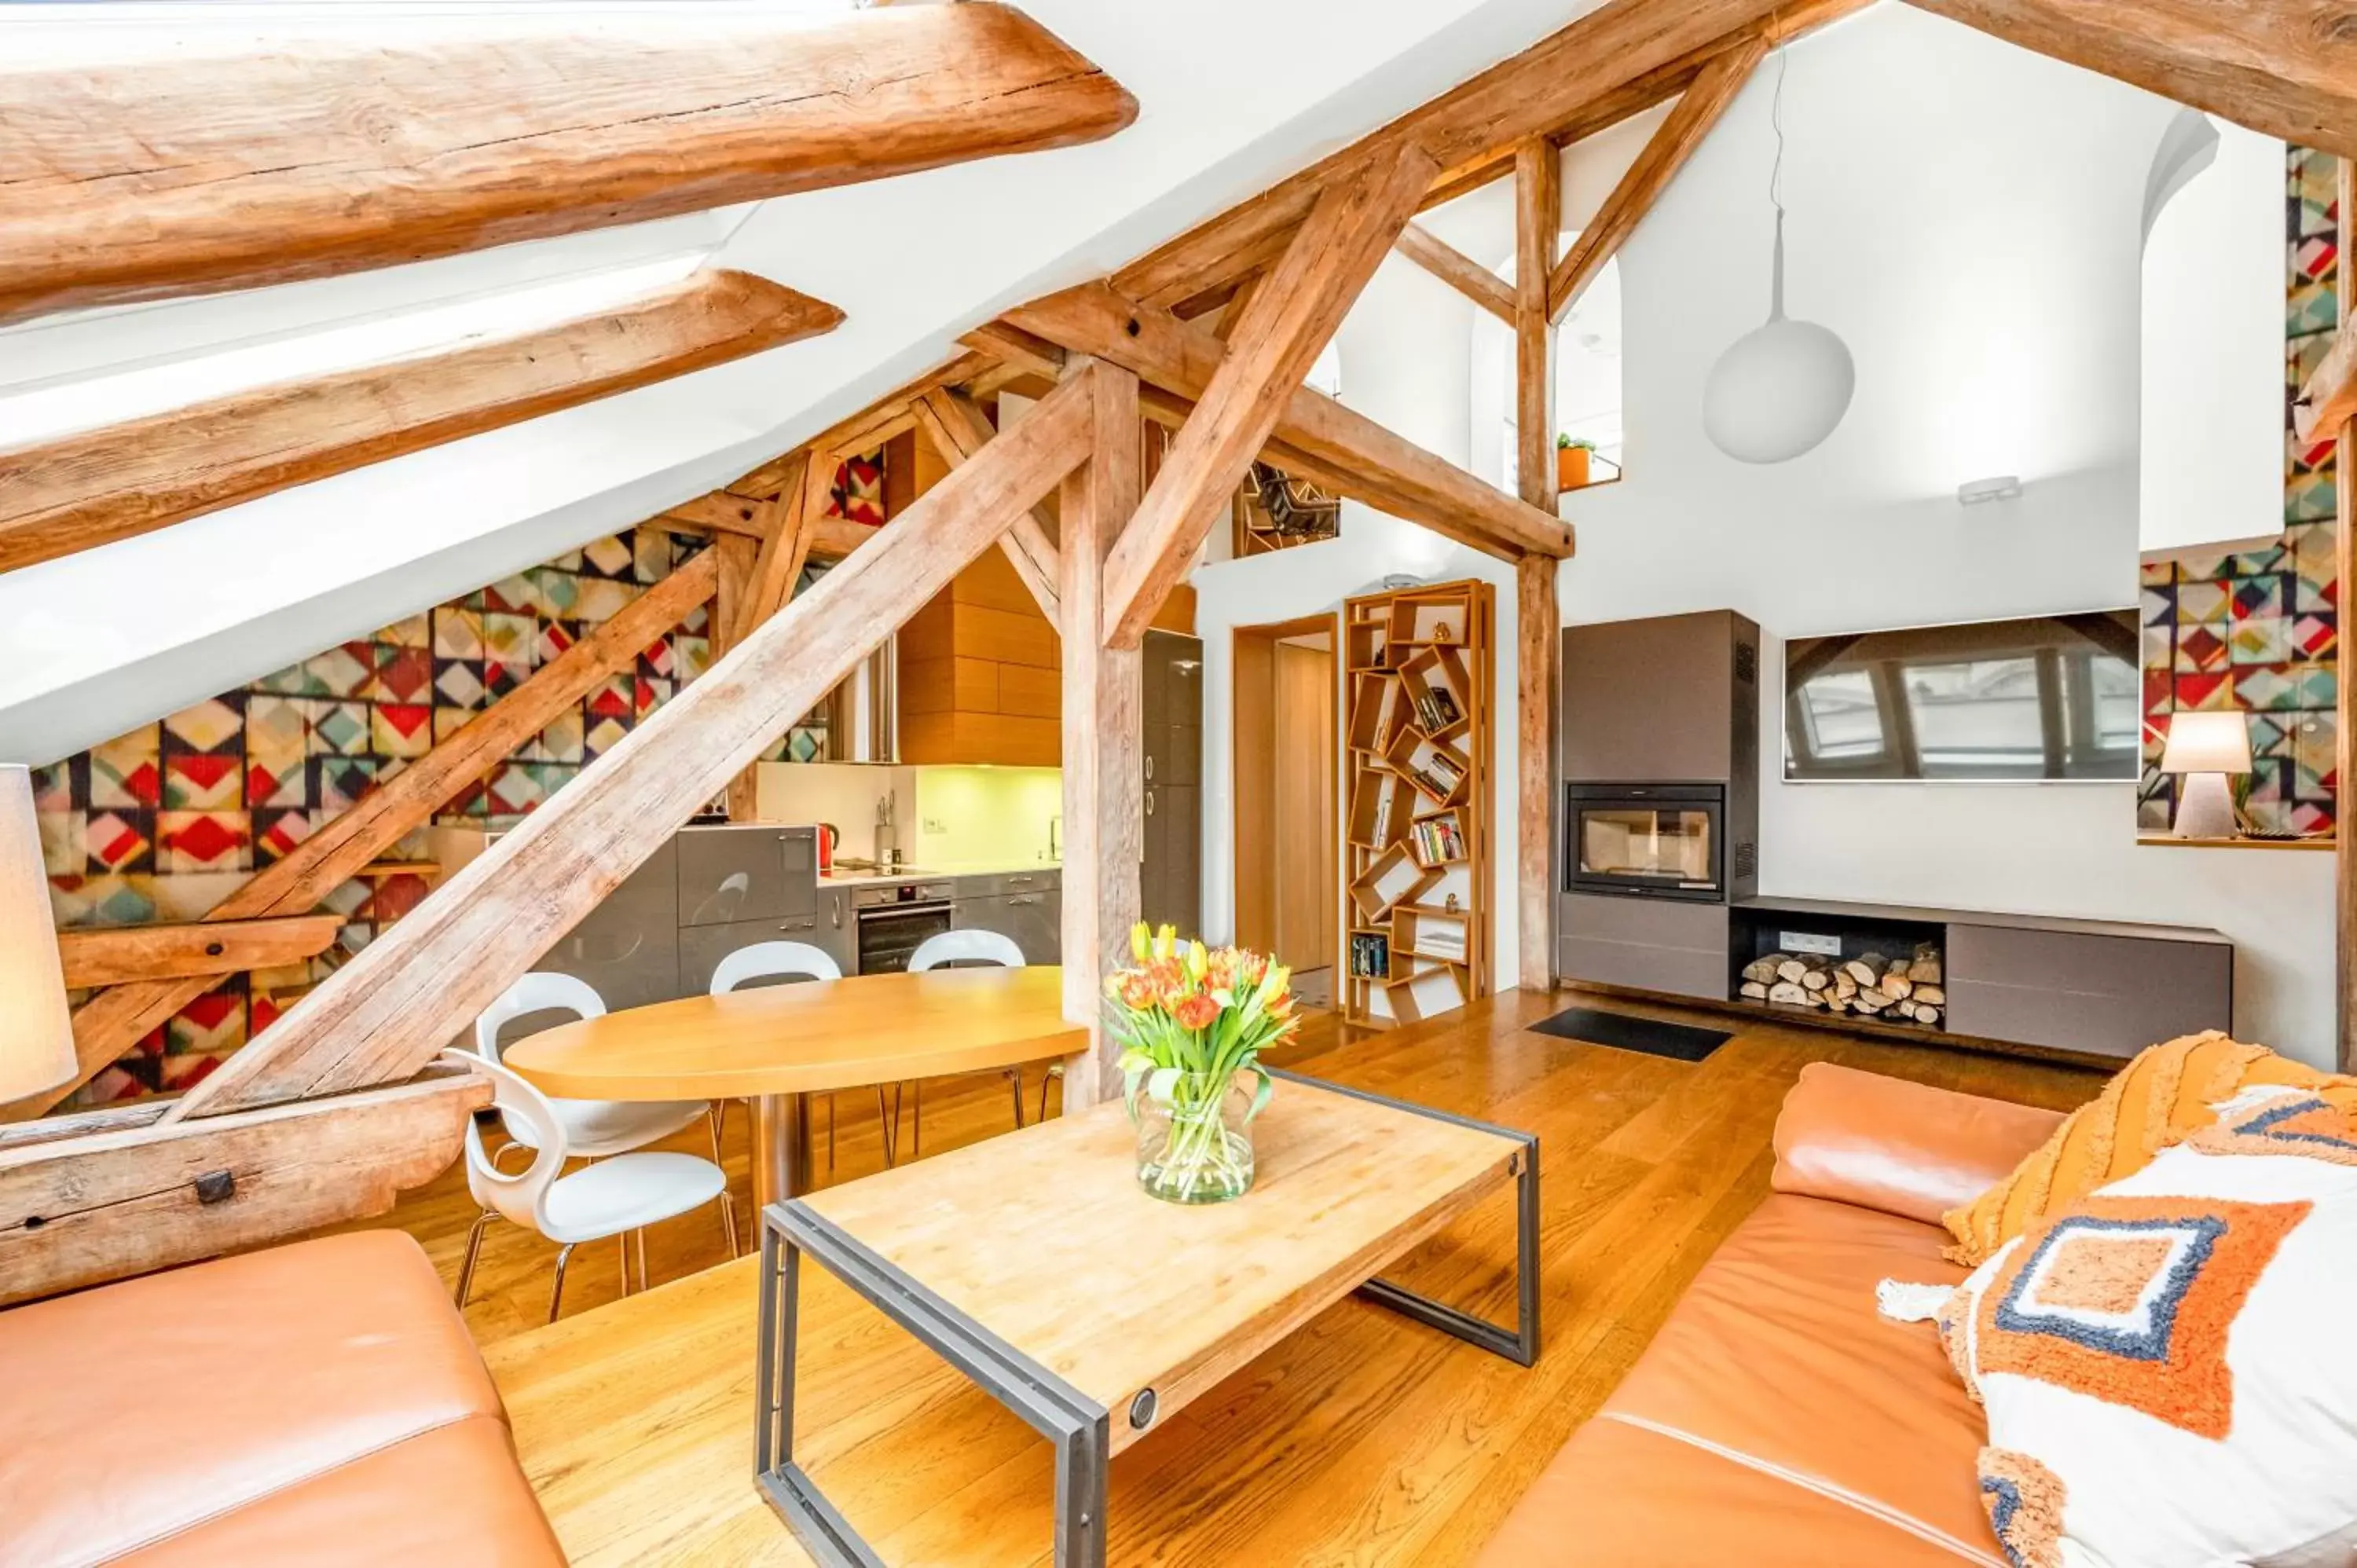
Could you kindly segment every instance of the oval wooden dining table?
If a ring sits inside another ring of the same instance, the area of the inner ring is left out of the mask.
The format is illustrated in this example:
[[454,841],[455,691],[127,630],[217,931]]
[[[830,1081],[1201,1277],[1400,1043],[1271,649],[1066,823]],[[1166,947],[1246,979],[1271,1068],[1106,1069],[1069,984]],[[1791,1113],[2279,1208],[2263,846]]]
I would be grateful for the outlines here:
[[1005,1068],[1086,1050],[1089,1031],[1063,1017],[1060,966],[963,968],[793,983],[680,999],[578,1020],[523,1038],[502,1051],[501,1060],[544,1092],[555,1097],[633,1101],[748,1099],[753,1106],[755,1199],[760,1207],[811,1187],[809,1094]]

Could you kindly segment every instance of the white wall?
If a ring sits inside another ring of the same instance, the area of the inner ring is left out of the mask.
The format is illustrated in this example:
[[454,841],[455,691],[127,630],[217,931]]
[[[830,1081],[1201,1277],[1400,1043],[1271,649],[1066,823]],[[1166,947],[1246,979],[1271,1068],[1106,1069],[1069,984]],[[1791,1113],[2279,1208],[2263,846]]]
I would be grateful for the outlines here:
[[[2219,547],[2279,534],[2283,510],[2283,331],[2285,148],[2284,141],[2183,110],[2179,123],[2196,146],[2210,144],[2204,165],[2148,216],[2143,259],[2139,543],[2146,553]],[[2173,153],[2180,141],[2172,135],[2162,145]]]
[[[2175,107],[1903,6],[1882,6],[1813,36],[1792,50],[1784,103],[1791,310],[1841,332],[1858,364],[1857,396],[1842,428],[1818,451],[1780,467],[1750,468],[1717,454],[1700,431],[1701,384],[1717,353],[1764,317],[1770,239],[1770,61],[1621,252],[1628,478],[1568,500],[1580,549],[1563,575],[1565,619],[1588,622],[1730,606],[1759,620],[1770,638],[2125,605],[2136,596],[2141,204],[2152,157]],[[2329,1059],[2333,980],[2330,856],[2137,847],[2133,785],[1783,785],[1763,787],[1761,885],[1764,892],[2216,926],[2238,944],[2237,1029],[2314,1062]],[[1207,650],[1206,925],[1223,933],[1231,908],[1226,627],[1307,613],[1413,556],[1426,534],[1352,513],[1341,542],[1203,571],[1197,578]],[[1473,308],[1393,263],[1351,317],[1342,342],[1343,400],[1479,472],[1488,453],[1437,407],[1448,386],[1474,393]],[[2020,500],[1964,509],[1953,498],[1962,481],[2006,472],[2028,482]],[[1781,740],[1781,691],[1763,695],[1763,737],[1771,773]],[[1512,690],[1511,595],[1501,603],[1499,689]],[[1500,887],[1499,952],[1512,952],[1513,900]],[[1513,777],[1512,736],[1501,735],[1498,777]]]

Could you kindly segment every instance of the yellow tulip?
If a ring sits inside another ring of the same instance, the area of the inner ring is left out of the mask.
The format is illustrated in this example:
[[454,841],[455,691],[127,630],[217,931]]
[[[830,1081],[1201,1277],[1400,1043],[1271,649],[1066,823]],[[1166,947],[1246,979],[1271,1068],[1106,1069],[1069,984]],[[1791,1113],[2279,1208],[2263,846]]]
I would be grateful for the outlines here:
[[1149,955],[1149,928],[1146,922],[1140,921],[1133,926],[1131,936],[1131,947],[1134,958],[1140,964],[1146,963]]
[[1200,983],[1206,977],[1209,970],[1209,952],[1200,940],[1194,940],[1189,945],[1186,958],[1187,971],[1191,980]]

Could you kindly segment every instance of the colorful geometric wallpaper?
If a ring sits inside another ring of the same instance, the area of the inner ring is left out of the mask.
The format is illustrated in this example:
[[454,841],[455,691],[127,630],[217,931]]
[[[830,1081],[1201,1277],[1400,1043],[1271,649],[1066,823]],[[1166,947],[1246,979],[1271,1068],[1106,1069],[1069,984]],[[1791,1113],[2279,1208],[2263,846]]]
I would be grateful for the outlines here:
[[2242,710],[2248,715],[2255,766],[2244,811],[2255,830],[2310,836],[2332,833],[2335,821],[2336,668],[2340,585],[2335,580],[2336,476],[2332,440],[2302,444],[2290,435],[2290,401],[2313,371],[2337,328],[2337,165],[2328,155],[2294,147],[2287,154],[2287,461],[2284,530],[2280,542],[2263,550],[2212,557],[2147,560],[2141,569],[2146,729],[2138,831],[2165,832],[2174,817],[2175,777],[2157,771],[2169,714],[2191,710]]
[[[255,870],[274,862],[342,811],[374,783],[388,779],[705,546],[705,539],[648,525],[621,532],[339,647],[33,772],[37,810],[59,927],[198,921]],[[432,890],[422,829],[324,901],[345,920],[337,946],[306,963],[236,976],[174,1016],[81,1093],[85,1103],[191,1085]],[[444,808],[437,822],[510,826],[557,791],[709,664],[707,607],[701,607]],[[858,459],[838,472],[834,511],[860,521],[882,522],[881,459]],[[809,759],[823,742],[823,731],[799,727],[780,738],[769,756]]]

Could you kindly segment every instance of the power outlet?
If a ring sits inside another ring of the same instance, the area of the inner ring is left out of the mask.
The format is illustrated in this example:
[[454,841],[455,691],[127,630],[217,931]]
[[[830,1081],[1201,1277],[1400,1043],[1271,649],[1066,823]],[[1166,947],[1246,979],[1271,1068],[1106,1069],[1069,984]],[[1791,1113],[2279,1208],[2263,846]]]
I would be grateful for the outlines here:
[[947,832],[943,821],[938,818],[927,817],[922,820],[922,829],[925,833],[938,835]]
[[1786,931],[1778,933],[1778,947],[1784,951],[1794,953],[1811,953],[1832,957],[1840,956],[1842,945],[1839,937],[1802,932]]

